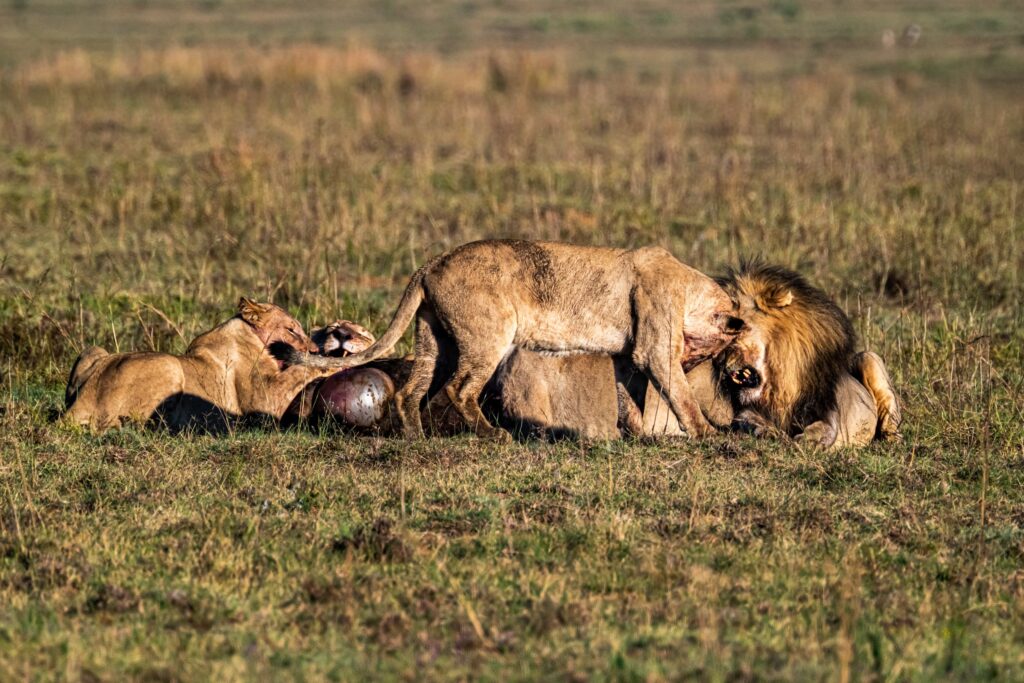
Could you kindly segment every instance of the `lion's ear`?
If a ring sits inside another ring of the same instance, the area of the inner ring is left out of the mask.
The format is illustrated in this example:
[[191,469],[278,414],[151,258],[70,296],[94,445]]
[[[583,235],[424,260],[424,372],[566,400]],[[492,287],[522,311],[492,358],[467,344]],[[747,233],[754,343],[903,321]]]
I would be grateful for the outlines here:
[[256,325],[260,320],[262,312],[262,307],[256,302],[246,297],[241,297],[238,306],[238,311],[241,318],[250,325]]
[[793,301],[793,294],[791,290],[787,289],[781,289],[763,294],[758,302],[759,307],[763,310],[767,310],[771,308],[784,308],[790,305]]

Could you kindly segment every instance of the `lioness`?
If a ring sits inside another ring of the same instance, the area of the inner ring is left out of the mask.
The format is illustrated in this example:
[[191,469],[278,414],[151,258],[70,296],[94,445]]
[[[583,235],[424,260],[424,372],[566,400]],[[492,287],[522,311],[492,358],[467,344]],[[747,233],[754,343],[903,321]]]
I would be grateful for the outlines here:
[[452,404],[478,436],[509,440],[509,432],[490,425],[476,399],[503,359],[516,347],[549,353],[597,352],[615,355],[628,354],[667,401],[676,419],[691,436],[704,436],[714,429],[703,416],[681,369],[691,367],[721,351],[741,329],[744,322],[732,315],[733,303],[713,280],[680,262],[660,247],[629,250],[514,240],[487,240],[466,244],[432,260],[413,275],[391,323],[380,339],[366,350],[345,358],[327,358],[298,354],[291,361],[334,371],[367,363],[390,352],[415,314],[417,320],[414,364],[409,380],[396,395],[396,407],[407,439],[423,436],[419,405],[438,375],[448,376],[447,367],[454,362],[456,368],[444,388]]
[[274,305],[241,298],[237,315],[194,340],[183,355],[143,352],[111,354],[98,347],[88,348],[74,363],[67,386],[65,421],[101,430],[119,427],[125,420],[161,423],[175,430],[191,427],[213,430],[224,428],[234,417],[264,415],[278,419],[294,397],[317,373],[309,368],[293,367],[282,370],[279,362],[266,350],[271,343],[280,342],[305,351],[314,351],[318,348],[305,334],[300,324],[285,311]]

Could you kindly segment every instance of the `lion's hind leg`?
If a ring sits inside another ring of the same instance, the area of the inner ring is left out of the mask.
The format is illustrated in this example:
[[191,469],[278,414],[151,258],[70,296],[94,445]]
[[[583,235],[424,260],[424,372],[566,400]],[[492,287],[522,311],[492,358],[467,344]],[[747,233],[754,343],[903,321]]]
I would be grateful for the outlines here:
[[482,412],[479,402],[479,398],[484,388],[512,347],[515,334],[514,326],[506,325],[504,330],[488,330],[489,334],[468,334],[462,330],[457,340],[459,355],[458,364],[452,379],[445,388],[451,402],[469,426],[478,437],[506,441],[511,441],[511,434],[502,428],[493,426]]
[[506,441],[511,441],[511,434],[505,430],[491,425],[478,404],[480,395],[491,376],[497,368],[505,353],[505,349],[487,354],[479,353],[470,358],[460,355],[459,365],[452,379],[445,388],[451,403],[478,437]]
[[867,388],[874,400],[878,421],[877,432],[879,437],[888,441],[896,441],[902,438],[900,431],[902,419],[899,401],[884,363],[879,355],[873,352],[867,351],[856,354],[852,363],[851,372],[854,377]]
[[438,329],[436,318],[429,310],[422,307],[417,316],[415,343],[415,355],[408,379],[395,396],[395,407],[401,422],[404,436],[408,439],[420,439],[424,437],[424,433],[421,416],[421,405],[443,364],[440,355],[439,335],[443,332]]

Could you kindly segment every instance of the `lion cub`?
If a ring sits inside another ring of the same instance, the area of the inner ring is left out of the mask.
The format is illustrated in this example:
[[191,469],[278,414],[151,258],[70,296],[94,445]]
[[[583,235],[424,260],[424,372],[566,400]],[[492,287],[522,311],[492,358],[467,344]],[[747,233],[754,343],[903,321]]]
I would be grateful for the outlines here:
[[742,328],[744,322],[733,316],[733,302],[712,279],[678,261],[666,250],[654,247],[629,250],[514,240],[487,240],[466,244],[429,262],[413,275],[391,323],[380,339],[365,351],[340,359],[295,354],[291,361],[335,370],[361,365],[386,355],[394,346],[413,317],[417,319],[414,363],[409,380],[396,395],[396,407],[408,439],[423,436],[419,407],[437,377],[451,377],[444,387],[452,404],[479,436],[509,440],[509,433],[490,424],[479,407],[478,396],[501,362],[517,347],[550,354],[599,353],[630,357],[665,397],[679,423],[693,436],[704,436],[714,429],[702,414],[683,371],[720,352]]
[[211,430],[223,429],[233,417],[264,415],[279,418],[297,393],[318,374],[308,368],[294,367],[283,370],[267,349],[271,343],[282,342],[293,348],[314,351],[318,348],[305,334],[300,324],[285,311],[274,305],[241,298],[237,315],[194,340],[183,355],[147,352],[111,354],[95,346],[82,353],[73,365],[66,391],[66,421],[100,430],[119,427],[125,421],[162,423],[173,429],[196,428]]

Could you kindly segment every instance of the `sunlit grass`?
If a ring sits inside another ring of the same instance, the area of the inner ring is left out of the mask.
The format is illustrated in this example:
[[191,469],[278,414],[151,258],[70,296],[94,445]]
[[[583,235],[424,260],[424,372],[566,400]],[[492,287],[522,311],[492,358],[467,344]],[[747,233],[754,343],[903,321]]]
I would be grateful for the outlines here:
[[[419,42],[409,16],[379,30],[381,49],[301,42],[278,47],[224,39],[99,49],[70,39],[44,54],[3,56],[15,63],[0,75],[0,641],[0,679],[393,678],[736,679],[964,679],[1023,676],[1024,364],[1021,89],[1006,83],[1020,48],[1010,45],[988,62],[970,56],[1017,25],[995,5],[981,7],[992,20],[976,29],[952,9],[919,19],[909,8],[863,13],[845,34],[821,3],[775,4],[753,19],[701,10],[722,43],[678,48],[688,14],[620,16],[598,5],[583,19],[542,7],[506,20],[542,36],[511,47],[497,40],[490,6],[468,21],[464,49],[442,50],[428,16]],[[798,269],[832,293],[855,320],[862,344],[885,357],[905,404],[905,443],[825,456],[787,445],[723,435],[705,444],[532,444],[498,447],[463,438],[417,442],[269,430],[190,438],[129,430],[97,436],[53,426],[70,364],[83,345],[181,352],[190,338],[229,316],[240,294],[273,299],[310,325],[345,316],[382,330],[408,275],[433,254],[468,240],[498,235],[668,249],[711,274],[753,253]],[[875,33],[915,19],[926,28],[920,52],[880,51]],[[835,40],[812,49],[814,26]],[[213,26],[225,7],[203,7]]]

